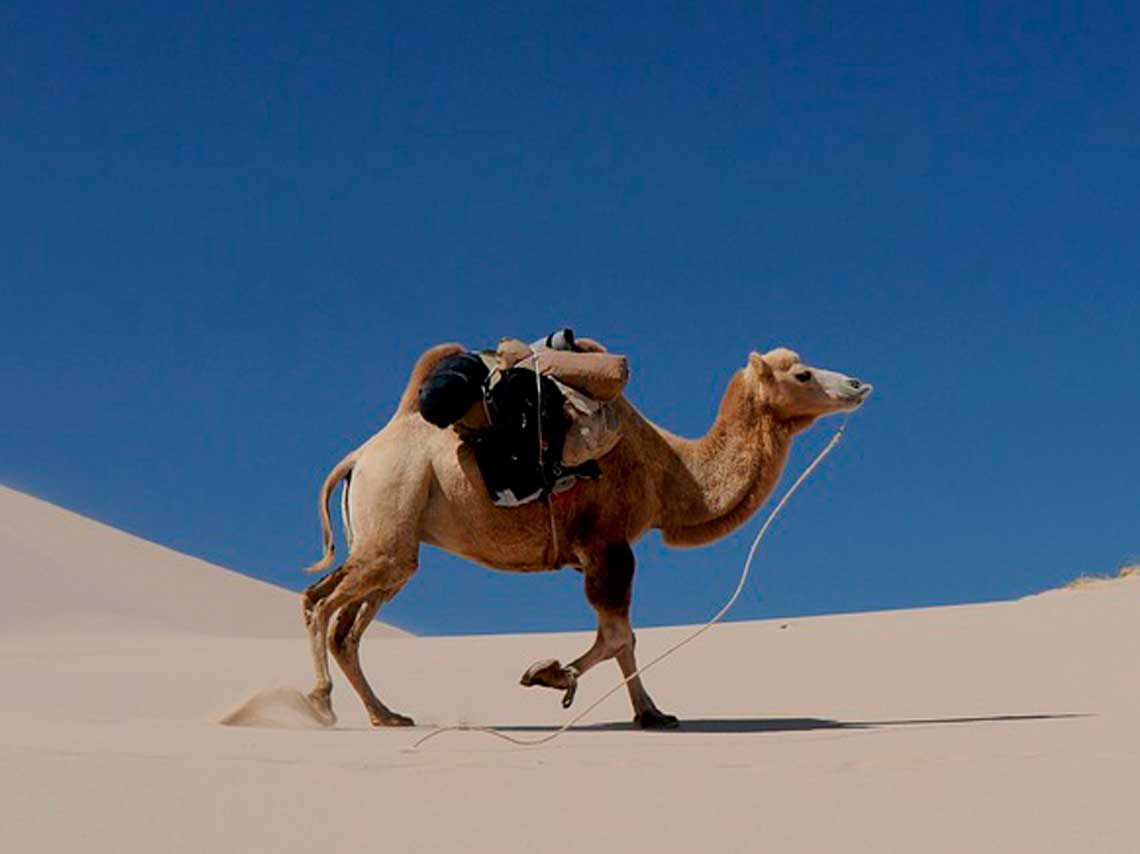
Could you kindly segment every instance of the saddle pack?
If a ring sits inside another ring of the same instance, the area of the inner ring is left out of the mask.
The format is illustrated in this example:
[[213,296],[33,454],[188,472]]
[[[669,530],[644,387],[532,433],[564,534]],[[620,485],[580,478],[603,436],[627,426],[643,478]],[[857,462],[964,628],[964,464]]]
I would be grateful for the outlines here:
[[473,452],[492,502],[501,506],[518,506],[568,490],[580,478],[598,478],[602,472],[597,460],[612,450],[621,439],[621,411],[616,403],[629,377],[627,358],[610,353],[591,339],[575,339],[572,330],[564,329],[529,345],[517,339],[503,339],[496,350],[460,353],[441,360],[419,390],[419,409],[425,419],[439,428],[454,428]]

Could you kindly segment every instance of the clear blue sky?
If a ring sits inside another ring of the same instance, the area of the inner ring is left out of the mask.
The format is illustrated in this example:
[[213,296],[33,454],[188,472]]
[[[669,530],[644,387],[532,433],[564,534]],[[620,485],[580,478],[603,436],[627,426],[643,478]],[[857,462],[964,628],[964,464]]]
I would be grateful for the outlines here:
[[[189,553],[298,589],[310,580],[297,571],[319,554],[314,496],[328,467],[387,420],[416,355],[433,342],[456,339],[474,346],[569,325],[632,357],[630,397],[649,417],[685,435],[709,425],[725,383],[751,350],[789,344],[811,361],[874,381],[877,394],[853,420],[849,437],[770,535],[737,619],[1018,597],[1140,555],[1140,16],[1126,4],[1039,4],[928,9],[921,4],[649,4],[476,6],[472,4],[148,4],[23,4],[0,11],[0,389],[0,481]],[[416,631],[446,633],[591,627],[577,574],[498,575],[426,548],[418,576],[380,617]],[[642,625],[704,620],[731,590],[759,518],[714,548],[667,551],[654,534],[641,543],[633,618]],[[797,446],[796,468],[827,439],[819,427]]]

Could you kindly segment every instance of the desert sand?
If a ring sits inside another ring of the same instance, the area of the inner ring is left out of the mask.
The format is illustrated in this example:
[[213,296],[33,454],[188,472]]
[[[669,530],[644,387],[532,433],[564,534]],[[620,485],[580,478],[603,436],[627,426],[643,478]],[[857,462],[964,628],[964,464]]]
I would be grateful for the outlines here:
[[[5,593],[0,628],[0,851],[13,852],[446,851],[1135,852],[1140,842],[1133,811],[1140,767],[1140,575],[999,603],[880,613],[734,623],[717,627],[653,671],[647,679],[661,707],[683,717],[679,732],[643,732],[630,729],[625,694],[613,696],[579,727],[544,748],[520,748],[479,733],[446,734],[413,751],[414,740],[438,724],[490,724],[520,736],[542,735],[569,718],[556,693],[517,686],[518,676],[537,657],[571,658],[588,643],[588,633],[446,638],[412,637],[378,623],[363,642],[363,662],[382,696],[421,725],[413,730],[372,730],[348,684],[338,679],[333,697],[341,721],[335,729],[315,728],[291,699],[311,682],[310,662],[296,595],[152,544],[13,491],[0,488],[0,549]],[[576,710],[615,684],[618,668],[603,665],[582,680]],[[674,627],[639,631],[639,655],[644,662],[688,630]],[[249,726],[222,726],[220,720],[254,694],[260,698]]]

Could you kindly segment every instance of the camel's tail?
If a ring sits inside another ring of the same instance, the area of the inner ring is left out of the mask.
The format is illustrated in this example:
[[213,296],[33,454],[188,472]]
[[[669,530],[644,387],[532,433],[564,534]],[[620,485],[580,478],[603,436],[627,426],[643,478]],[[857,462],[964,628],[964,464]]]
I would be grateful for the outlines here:
[[329,501],[333,490],[340,481],[348,477],[356,464],[358,452],[353,451],[336,465],[328,475],[321,489],[319,497],[319,513],[322,531],[323,551],[322,559],[308,567],[303,571],[310,573],[320,572],[328,568],[334,561],[335,544],[332,532],[329,508]]
[[[323,555],[319,561],[304,570],[309,573],[322,572],[334,562],[334,539],[332,535],[329,502],[333,490],[340,481],[349,477],[358,460],[359,448],[341,460],[331,471],[323,484],[319,498],[319,510],[323,542]],[[396,412],[396,417],[416,412],[418,408],[418,396],[421,386],[442,359],[466,350],[459,344],[442,344],[428,350],[417,361]],[[351,543],[351,527],[347,518],[347,499],[344,503],[346,531]]]

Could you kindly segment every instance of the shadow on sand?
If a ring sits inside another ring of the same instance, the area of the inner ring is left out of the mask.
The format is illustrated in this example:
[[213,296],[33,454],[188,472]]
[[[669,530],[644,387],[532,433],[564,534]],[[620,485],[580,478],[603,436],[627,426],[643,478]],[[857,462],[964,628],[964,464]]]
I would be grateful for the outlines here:
[[[989,723],[1005,723],[1085,718],[1093,715],[1076,713],[1055,714],[1010,714],[983,716],[909,719],[870,721],[842,721],[814,718],[732,718],[682,719],[678,729],[664,731],[676,733],[772,733],[803,731],[873,729],[915,726],[954,725]],[[639,729],[631,722],[604,722],[575,726],[569,731],[634,731]],[[552,732],[560,727],[549,725],[505,725],[494,728],[503,732]]]

